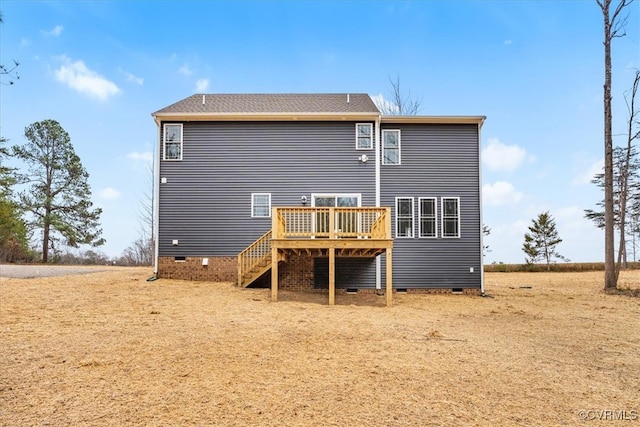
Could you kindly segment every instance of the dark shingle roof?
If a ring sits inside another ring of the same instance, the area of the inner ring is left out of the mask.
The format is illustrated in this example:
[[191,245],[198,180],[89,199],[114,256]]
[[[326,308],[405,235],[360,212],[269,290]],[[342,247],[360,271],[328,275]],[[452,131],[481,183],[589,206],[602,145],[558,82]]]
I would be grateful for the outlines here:
[[289,113],[298,114],[365,113],[375,114],[380,113],[368,94],[195,94],[153,113],[154,116],[158,114],[246,114],[285,114]]

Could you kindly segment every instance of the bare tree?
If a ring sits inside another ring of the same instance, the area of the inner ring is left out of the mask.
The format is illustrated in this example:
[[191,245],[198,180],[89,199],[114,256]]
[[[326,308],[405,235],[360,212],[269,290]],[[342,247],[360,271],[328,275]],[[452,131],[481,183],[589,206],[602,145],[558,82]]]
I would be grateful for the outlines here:
[[401,89],[399,77],[396,77],[395,81],[390,78],[389,79],[393,92],[390,100],[384,99],[377,99],[376,105],[383,115],[416,115],[418,112],[421,104],[421,100],[411,98],[411,94],[409,90],[404,94]]
[[624,29],[627,18],[620,15],[626,7],[631,4],[634,0],[620,0],[611,14],[612,0],[595,0],[603,13],[604,33],[604,53],[605,71],[603,108],[604,112],[604,160],[605,212],[605,281],[604,286],[605,290],[617,288],[617,280],[615,268],[614,237],[614,222],[613,179],[613,152],[611,90],[611,43],[614,38],[626,36]]
[[118,258],[117,263],[121,265],[134,266],[146,266],[151,264],[152,260],[153,248],[151,248],[151,252],[149,252],[149,242],[142,237],[140,237],[124,250],[122,255]]
[[[635,249],[635,220],[640,213],[640,154],[635,147],[616,146],[613,150],[614,186],[614,228],[620,232],[620,249],[619,253],[622,257],[622,268],[626,268],[627,238],[627,234],[631,239],[631,249]],[[592,220],[598,228],[604,229],[605,223],[603,210],[585,209],[585,218]],[[591,181],[600,188],[604,189],[604,173],[597,173]],[[596,204],[600,209],[604,208],[604,199]],[[621,214],[624,208],[625,213],[624,218]],[[618,260],[618,269],[621,267]],[[624,191],[624,197],[621,196]]]
[[144,193],[142,197],[139,201],[138,212],[139,224],[140,228],[138,238],[128,246],[118,260],[118,264],[131,265],[152,265],[154,258],[155,239],[154,228],[154,196],[155,192],[154,169],[153,163],[149,163],[146,172],[147,173]]
[[154,167],[152,161],[147,168],[147,179],[145,185],[145,193],[141,199],[139,208],[140,232],[140,239],[133,244],[138,245],[141,256],[141,260],[140,264],[145,265],[151,265],[153,261],[155,243],[154,224],[154,193],[155,195]]
[[[490,227],[485,224],[483,224],[482,229],[482,234],[485,236],[489,236],[491,232],[491,231]],[[492,251],[489,246],[490,245],[484,245],[484,243],[482,248],[483,250],[483,256],[487,255],[485,254]]]
[[636,71],[634,80],[630,94],[630,98],[625,97],[629,114],[627,133],[627,141],[625,161],[622,167],[620,187],[621,187],[620,196],[620,229],[619,248],[617,264],[615,270],[616,288],[619,275],[623,253],[625,256],[625,265],[626,263],[626,240],[625,235],[626,225],[627,203],[630,193],[630,172],[636,172],[632,168],[631,161],[634,157],[633,142],[640,138],[640,131],[639,127],[640,123],[638,116],[640,112],[636,110],[635,102],[638,89],[640,85],[640,72]]

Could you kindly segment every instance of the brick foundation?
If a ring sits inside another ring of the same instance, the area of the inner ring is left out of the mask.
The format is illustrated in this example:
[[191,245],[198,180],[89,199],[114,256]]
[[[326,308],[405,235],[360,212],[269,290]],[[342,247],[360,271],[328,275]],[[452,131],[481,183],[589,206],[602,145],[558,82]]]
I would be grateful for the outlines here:
[[279,264],[279,289],[295,291],[310,291],[314,290],[314,262],[313,258],[304,256],[297,256],[293,255],[288,258],[287,262]]
[[[159,257],[157,278],[162,278],[201,281],[224,282],[237,282],[237,257],[208,257],[208,266],[202,266],[203,257],[188,257],[184,260],[176,261],[174,257]],[[303,256],[290,256],[287,262],[279,264],[279,290],[327,293],[328,289],[314,289],[314,258]],[[455,292],[452,288],[408,288],[405,293],[412,294],[451,294]],[[465,288],[460,292],[465,295],[480,295],[482,291],[478,288]],[[373,288],[358,288],[357,293],[384,293],[384,288],[380,290]],[[337,288],[336,292],[345,293],[347,289]],[[398,293],[398,289],[394,288],[394,293]],[[405,289],[401,289],[400,293],[404,293]]]
[[201,281],[226,282],[237,282],[237,257],[208,257],[208,266],[202,266],[203,257],[185,257],[185,260],[177,260],[173,257],[159,257],[157,277],[162,278]]

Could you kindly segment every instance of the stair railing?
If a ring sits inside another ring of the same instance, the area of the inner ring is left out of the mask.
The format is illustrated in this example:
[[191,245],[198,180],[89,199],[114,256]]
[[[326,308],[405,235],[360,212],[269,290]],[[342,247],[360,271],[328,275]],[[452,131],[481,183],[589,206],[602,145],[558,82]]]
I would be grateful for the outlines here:
[[271,241],[272,231],[270,230],[263,235],[240,253],[238,256],[238,286],[242,286],[244,278],[244,275],[252,271],[257,266],[266,261],[271,254]]

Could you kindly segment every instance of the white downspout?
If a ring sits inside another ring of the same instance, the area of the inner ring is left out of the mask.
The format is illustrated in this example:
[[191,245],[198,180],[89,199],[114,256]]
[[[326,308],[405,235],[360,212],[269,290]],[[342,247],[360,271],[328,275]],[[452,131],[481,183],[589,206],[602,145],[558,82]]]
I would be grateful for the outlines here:
[[154,276],[158,274],[159,244],[159,215],[160,171],[160,159],[161,131],[162,127],[161,122],[156,121],[157,125],[157,133],[156,146],[154,152],[154,170],[153,177],[154,181],[153,186],[154,197],[153,204],[153,218],[154,228],[153,232],[154,244]]
[[[381,116],[378,115],[375,122],[375,133],[374,144],[375,156],[374,154],[375,162],[375,207],[380,207],[381,201],[380,167],[381,162],[380,143],[380,137],[381,133],[380,129],[381,121]],[[381,257],[380,255],[376,257],[376,289],[381,291]]]

